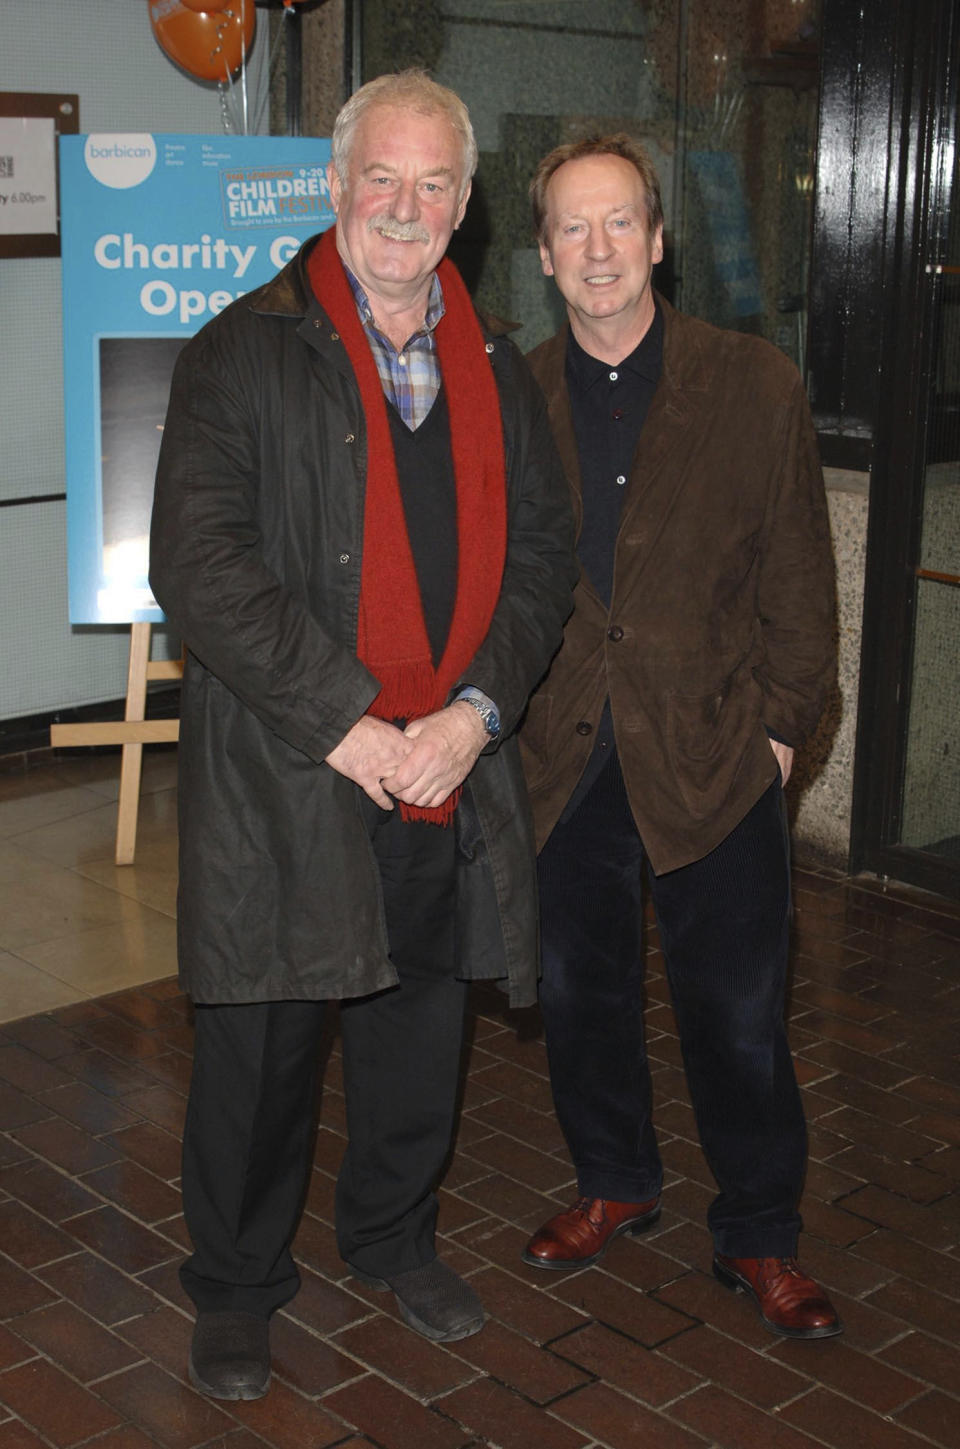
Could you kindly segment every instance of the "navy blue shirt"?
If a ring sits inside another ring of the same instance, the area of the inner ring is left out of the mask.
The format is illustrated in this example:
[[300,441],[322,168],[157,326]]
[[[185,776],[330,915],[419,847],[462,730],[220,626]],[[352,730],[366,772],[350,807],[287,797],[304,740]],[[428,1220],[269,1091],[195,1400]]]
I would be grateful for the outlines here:
[[[615,367],[588,354],[569,332],[565,368],[582,480],[582,526],[576,549],[584,571],[608,609],[612,598],[615,549],[623,501],[643,426],[662,371],[663,321],[661,308],[656,303],[653,322],[633,352]],[[596,731],[592,756],[560,819],[570,818],[615,750],[612,716],[608,699]]]
[[641,432],[662,369],[663,323],[661,308],[657,305],[652,323],[634,351],[614,368],[585,352],[570,331],[566,359],[566,377],[578,450],[582,485],[583,521],[577,549],[583,569],[608,608],[611,602],[615,546],[623,499]]

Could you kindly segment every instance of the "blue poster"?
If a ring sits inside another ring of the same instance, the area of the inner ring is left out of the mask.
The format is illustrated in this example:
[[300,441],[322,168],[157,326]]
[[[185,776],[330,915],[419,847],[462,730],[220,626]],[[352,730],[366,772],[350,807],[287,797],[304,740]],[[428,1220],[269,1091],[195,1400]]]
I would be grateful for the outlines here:
[[331,146],[326,138],[106,133],[60,137],[60,162],[69,595],[71,623],[122,623],[163,619],[147,585],[148,536],[154,476],[173,366],[183,343],[214,315],[273,276],[309,237],[334,221],[325,174]]

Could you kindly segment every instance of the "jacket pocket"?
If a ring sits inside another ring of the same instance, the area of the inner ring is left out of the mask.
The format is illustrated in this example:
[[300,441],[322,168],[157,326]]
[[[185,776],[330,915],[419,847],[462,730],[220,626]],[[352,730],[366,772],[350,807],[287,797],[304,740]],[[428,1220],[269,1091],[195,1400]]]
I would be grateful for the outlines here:
[[725,803],[755,730],[759,706],[759,688],[749,675],[746,679],[735,675],[726,678],[715,688],[705,694],[689,695],[674,692],[668,695],[667,742],[670,762],[680,795],[694,819],[703,820],[715,814]]
[[550,731],[553,701],[552,695],[539,690],[531,699],[517,734],[525,782],[528,790],[533,791],[545,778],[551,765],[555,764],[554,752],[551,748]]

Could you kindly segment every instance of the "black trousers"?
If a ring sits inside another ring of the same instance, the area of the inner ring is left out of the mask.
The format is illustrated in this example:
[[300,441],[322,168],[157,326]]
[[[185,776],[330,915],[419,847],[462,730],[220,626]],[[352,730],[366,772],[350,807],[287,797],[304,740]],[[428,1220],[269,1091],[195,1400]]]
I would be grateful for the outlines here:
[[[401,821],[398,809],[388,815],[364,798],[361,805],[380,870],[388,939],[399,986],[341,1004],[341,1030],[349,1141],[336,1187],[337,1242],[343,1259],[375,1277],[390,1276],[433,1260],[437,1205],[435,1187],[452,1137],[467,986],[455,978],[454,830]],[[279,1001],[244,1005],[197,1006],[194,1062],[183,1147],[183,1203],[194,1252],[180,1270],[184,1288],[200,1310],[236,1309],[267,1316],[294,1296],[301,1282],[290,1252],[312,1163],[318,1048],[325,1007],[323,1002]]]
[[[783,1022],[789,927],[789,853],[781,786],[777,780],[724,841],[701,861],[657,877],[650,871],[650,884],[692,1103],[705,1156],[720,1190],[707,1215],[717,1251],[733,1256],[795,1255],[800,1222],[797,1210],[807,1155],[804,1117]],[[576,808],[553,830],[539,861],[543,955],[542,1001],[554,1103],[575,1164],[582,1195],[640,1203],[660,1193],[662,1170],[652,1119],[652,1091],[642,1020],[644,965],[641,889],[644,850],[628,802],[619,762],[614,754]]]

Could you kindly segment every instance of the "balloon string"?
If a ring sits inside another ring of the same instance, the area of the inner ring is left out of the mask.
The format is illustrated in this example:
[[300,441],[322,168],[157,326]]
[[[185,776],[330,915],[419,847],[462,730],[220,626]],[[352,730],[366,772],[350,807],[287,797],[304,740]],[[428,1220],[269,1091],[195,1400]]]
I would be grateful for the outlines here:
[[[247,72],[247,59],[245,11],[247,0],[240,0],[241,45],[240,84],[240,100],[237,99],[237,88],[225,59],[224,64],[225,83],[227,96],[227,104],[222,106],[222,111],[225,117],[225,131],[239,131],[245,135],[249,133],[248,119]],[[221,52],[223,45],[222,37],[228,22],[225,18],[220,24],[218,31]]]
[[273,79],[279,58],[280,45],[284,37],[283,21],[285,17],[293,14],[292,9],[286,7],[281,13],[281,22],[278,27],[266,69],[266,84],[262,91],[254,123],[254,132],[259,133],[266,109],[270,99],[270,93]]
[[[217,83],[220,98],[221,116],[222,125],[226,134],[232,134],[236,129],[235,109],[233,105],[233,81],[225,55],[223,59],[224,80]],[[217,50],[223,56],[223,39],[227,21],[224,17],[218,22],[217,35]]]
[[233,78],[225,61],[224,66],[224,80],[218,83],[220,97],[222,122],[225,133],[230,134],[238,130]]
[[241,77],[242,97],[243,135],[249,134],[248,122],[249,118],[248,105],[247,78],[246,20],[246,10],[247,0],[241,0]]
[[[241,20],[243,34],[240,71],[241,83],[239,90],[242,99],[238,99],[238,88],[226,65],[224,69],[224,80],[218,84],[223,132],[250,134],[250,110],[253,110],[253,134],[259,134],[270,99],[271,86],[278,65],[280,48],[284,37],[283,19],[278,27],[266,65],[261,71],[253,88],[252,105],[248,103],[247,78],[248,55],[245,42],[246,26],[242,7]],[[283,9],[280,16],[294,15],[291,6]],[[241,6],[245,7],[249,0],[241,0]]]

